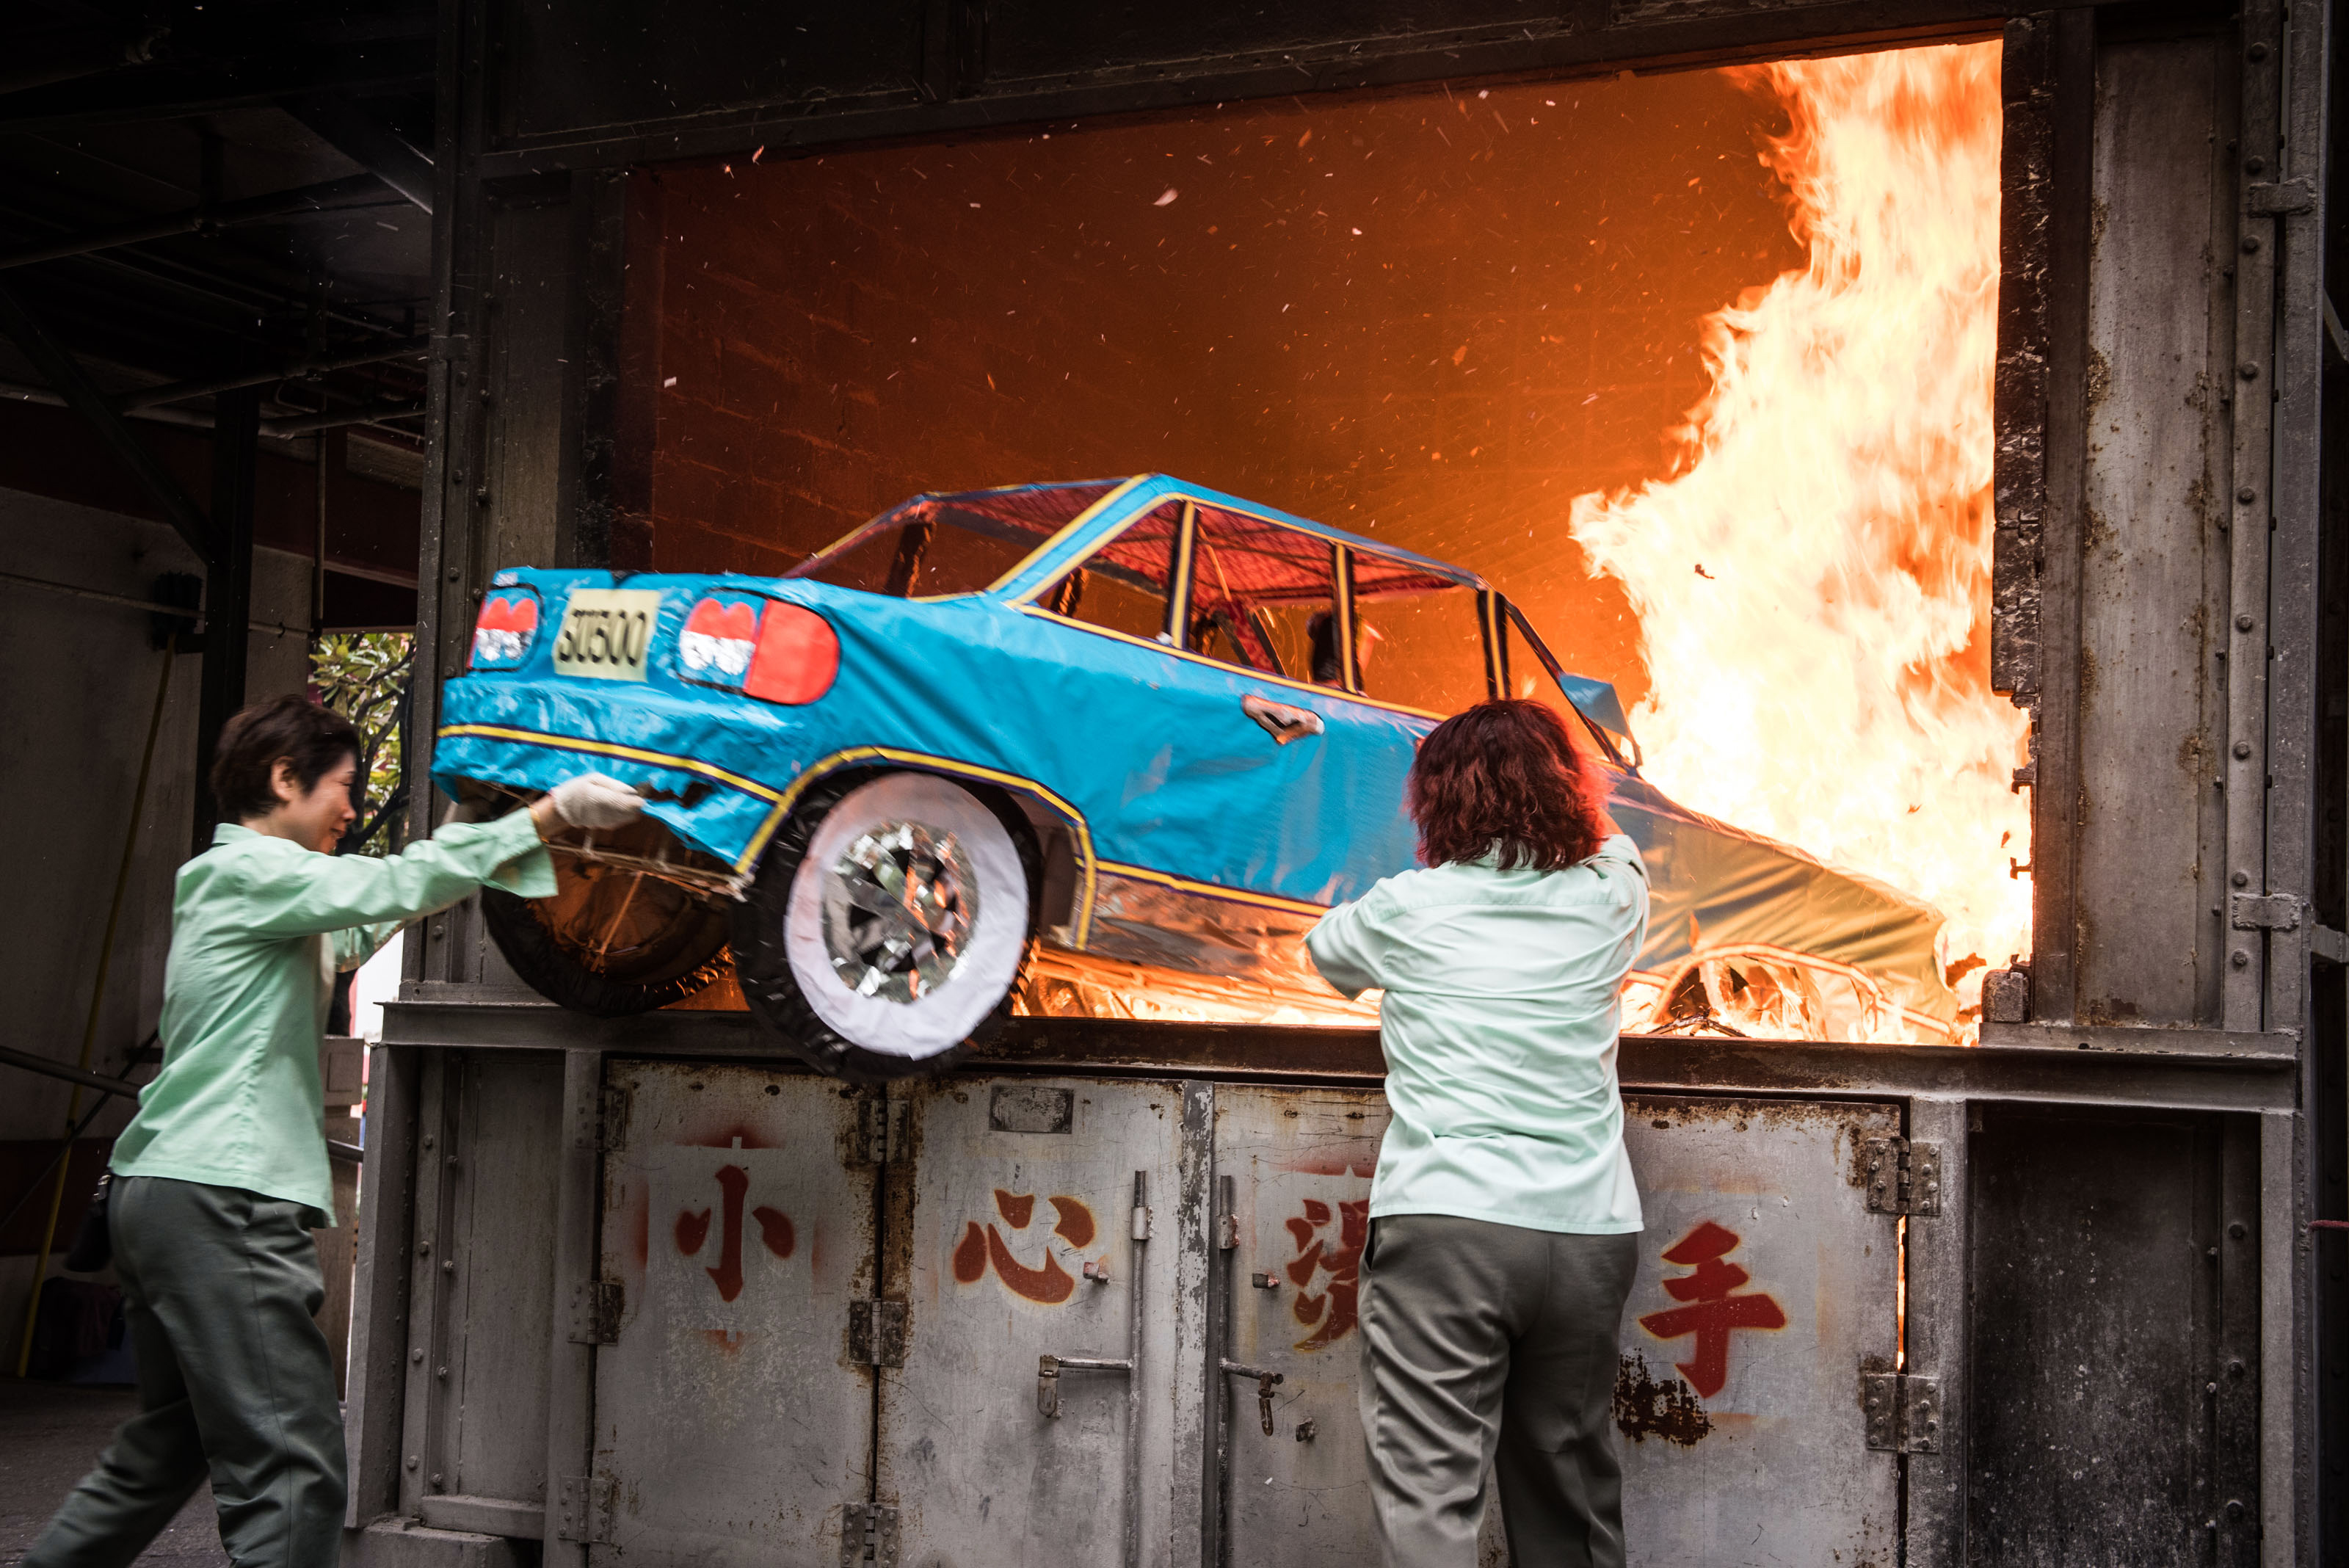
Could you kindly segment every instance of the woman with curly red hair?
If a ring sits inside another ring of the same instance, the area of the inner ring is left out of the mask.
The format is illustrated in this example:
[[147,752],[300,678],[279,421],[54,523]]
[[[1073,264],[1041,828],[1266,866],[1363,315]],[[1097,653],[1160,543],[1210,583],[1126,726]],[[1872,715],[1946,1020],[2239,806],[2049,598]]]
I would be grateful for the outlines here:
[[1649,891],[1640,854],[1605,811],[1599,772],[1578,753],[1564,719],[1539,702],[1501,700],[1470,709],[1439,725],[1422,743],[1407,788],[1423,862],[1325,916],[1307,939],[1319,972],[1348,997],[1378,987],[1391,1116],[1372,1183],[1370,1235],[1362,1261],[1361,1399],[1377,1524],[1386,1563],[1440,1568],[1475,1564],[1489,1454],[1514,1563],[1615,1568],[1623,1563],[1619,1464],[1610,1412],[1619,1319],[1636,1264],[1641,1209],[1624,1147],[1616,1063],[1621,985],[1645,938]]

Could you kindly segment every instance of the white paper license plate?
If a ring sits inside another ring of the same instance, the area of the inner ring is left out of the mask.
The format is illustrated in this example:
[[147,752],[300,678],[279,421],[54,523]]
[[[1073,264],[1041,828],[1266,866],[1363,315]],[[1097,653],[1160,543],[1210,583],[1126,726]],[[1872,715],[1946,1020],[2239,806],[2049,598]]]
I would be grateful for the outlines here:
[[655,590],[577,589],[570,597],[553,656],[554,670],[559,675],[640,681],[647,678],[647,654],[657,622],[662,595]]

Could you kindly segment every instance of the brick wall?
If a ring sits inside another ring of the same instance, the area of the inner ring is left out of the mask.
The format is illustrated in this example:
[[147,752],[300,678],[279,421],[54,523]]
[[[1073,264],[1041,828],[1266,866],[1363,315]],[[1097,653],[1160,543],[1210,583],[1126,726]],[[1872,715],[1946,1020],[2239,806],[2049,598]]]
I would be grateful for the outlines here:
[[1573,668],[1621,683],[1628,702],[1644,689],[1633,622],[1612,584],[1594,580],[1563,525],[1569,497],[1668,472],[1673,427],[1702,391],[1697,319],[1805,260],[1755,155],[1757,137],[1784,128],[1775,105],[1722,71],[1295,100],[792,159],[670,167],[637,178],[638,237],[631,248],[630,416],[653,447],[627,504],[639,524],[627,548],[660,569],[772,571],[915,492],[1159,469],[1472,566],[1513,593]]

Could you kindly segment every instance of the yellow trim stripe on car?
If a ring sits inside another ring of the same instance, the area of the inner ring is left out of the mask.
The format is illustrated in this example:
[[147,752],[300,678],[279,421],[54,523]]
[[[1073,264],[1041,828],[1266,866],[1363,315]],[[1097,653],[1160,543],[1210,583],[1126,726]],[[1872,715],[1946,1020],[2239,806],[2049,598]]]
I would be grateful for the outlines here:
[[460,723],[444,726],[437,732],[441,738],[472,736],[562,749],[667,767],[697,774],[764,800],[774,801],[782,797],[773,788],[705,763],[671,754],[613,743],[501,726]]
[[1506,656],[1506,642],[1499,593],[1489,588],[1477,590],[1476,602],[1485,645],[1486,679],[1489,697],[1495,700],[1507,699],[1513,695]]
[[[1424,569],[1458,586],[1474,588],[1490,587],[1481,576],[1448,563],[1398,548],[1383,547],[1373,542],[1349,544],[1341,530],[1304,518],[1275,514],[1229,495],[1209,503],[1178,492],[1166,499],[1182,499],[1284,530],[1301,534],[1347,549],[1365,547],[1385,558]],[[1172,476],[1158,472],[1146,472],[1135,476],[1053,535],[1045,547],[1050,547],[1134,485],[1152,480],[1172,480]],[[1058,580],[1056,576],[1019,597],[1024,601],[1038,596]],[[987,591],[992,592],[1009,582],[1016,574],[1008,574]],[[1039,558],[1040,552],[1031,552],[1029,562]]]
[[1100,863],[1100,870],[1107,875],[1159,885],[1180,892],[1315,917],[1324,914],[1330,906],[1274,895],[1263,894],[1185,878],[1143,867],[1104,861]]
[[1185,618],[1191,599],[1197,529],[1195,503],[1186,500],[1183,503],[1174,538],[1169,587],[1162,628],[1164,643],[1179,649],[1189,649],[1190,639]]
[[745,851],[733,865],[738,875],[748,875],[794,804],[819,779],[854,763],[875,759],[905,763],[1024,790],[1037,796],[1070,824],[1081,874],[1081,888],[1071,927],[1072,947],[1081,951],[1086,946],[1097,877],[1089,826],[1081,812],[1053,791],[1026,777],[934,755],[885,747],[853,748],[828,754],[804,771],[792,784],[781,791],[692,759],[640,748],[502,726],[453,723],[439,730],[440,737],[473,736],[609,757],[694,773],[773,804]]
[[999,592],[1018,577],[1032,563],[1042,559],[1065,540],[1092,524],[1102,512],[1120,502],[1136,487],[1154,476],[1144,472],[1127,479],[1081,512],[1039,546],[1031,549],[1009,571],[1001,576],[982,591],[991,594]]
[[1330,543],[1332,582],[1331,633],[1340,656],[1340,682],[1346,693],[1361,696],[1361,654],[1358,645],[1351,547],[1343,542]]

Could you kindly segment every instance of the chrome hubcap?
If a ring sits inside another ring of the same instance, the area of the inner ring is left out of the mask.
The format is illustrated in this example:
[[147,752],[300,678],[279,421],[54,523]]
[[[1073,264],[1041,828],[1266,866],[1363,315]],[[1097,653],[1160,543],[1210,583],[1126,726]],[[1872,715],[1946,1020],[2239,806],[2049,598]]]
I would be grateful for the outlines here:
[[964,952],[979,909],[977,881],[964,847],[952,833],[939,833],[917,823],[895,822],[877,825],[856,837],[829,871],[823,890],[823,929],[827,949],[837,975],[855,994],[905,1002],[927,995],[951,980]]

